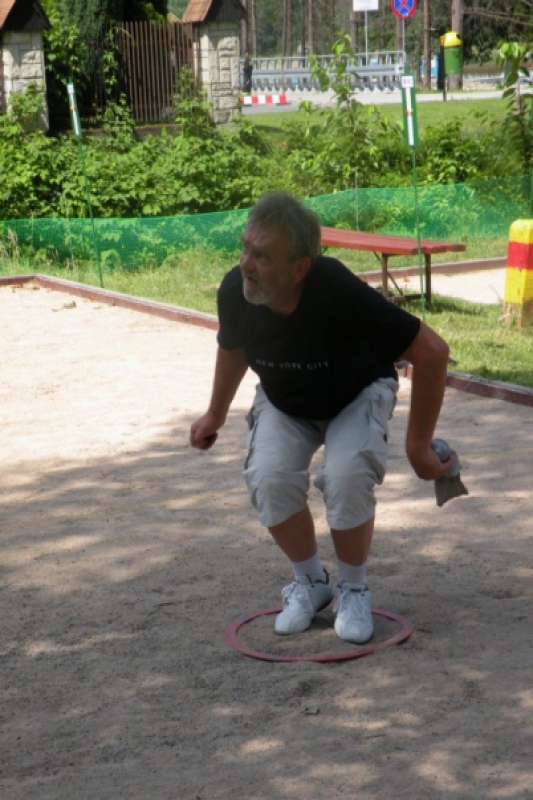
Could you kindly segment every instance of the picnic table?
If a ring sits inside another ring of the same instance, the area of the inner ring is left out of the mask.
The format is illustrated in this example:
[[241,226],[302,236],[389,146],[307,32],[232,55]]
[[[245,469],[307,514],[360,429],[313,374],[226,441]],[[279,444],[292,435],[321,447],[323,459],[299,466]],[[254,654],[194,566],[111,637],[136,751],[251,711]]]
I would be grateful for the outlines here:
[[[424,257],[424,292],[427,304],[431,305],[431,258],[433,254],[448,252],[461,252],[467,250],[464,243],[423,239],[419,241],[415,238],[326,227],[321,227],[321,243],[323,247],[332,247],[374,252],[381,262],[382,285],[381,290],[383,295],[395,301],[399,301],[414,297],[420,297],[420,294],[405,294],[398,285],[389,271],[389,258],[396,256],[413,256],[419,254],[419,247]],[[389,290],[389,279],[397,289],[399,295],[393,295]]]

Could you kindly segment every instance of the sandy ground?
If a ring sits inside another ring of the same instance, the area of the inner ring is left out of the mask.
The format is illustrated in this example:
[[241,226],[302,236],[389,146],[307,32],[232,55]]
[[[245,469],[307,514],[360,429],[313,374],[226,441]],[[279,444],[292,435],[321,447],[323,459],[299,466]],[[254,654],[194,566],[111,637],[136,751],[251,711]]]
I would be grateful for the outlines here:
[[[253,377],[245,379],[218,444],[206,455],[187,446],[189,424],[204,410],[210,389],[215,345],[213,332],[29,286],[0,289],[0,327],[2,342],[0,485],[1,607],[0,676],[0,799],[5,800],[277,800],[353,798],[360,800],[492,800],[533,798],[533,648],[531,616],[533,602],[532,493],[533,409],[448,390],[438,432],[459,450],[469,495],[437,509],[432,485],[417,480],[402,453],[409,387],[405,380],[393,423],[390,473],[379,495],[378,530],[369,566],[374,608],[402,614],[414,623],[415,633],[404,645],[379,648],[374,655],[335,663],[272,663],[242,656],[224,641],[224,628],[242,614],[279,605],[279,590],[290,577],[286,564],[251,512],[241,478],[245,435],[244,414],[253,391]],[[330,612],[324,612],[304,635],[279,639],[272,632],[272,617],[263,617],[240,630],[248,647],[278,655],[358,652],[335,639]],[[320,498],[315,489],[310,496],[326,566],[336,572]],[[377,615],[377,644],[398,632],[398,625]]]
[[[473,302],[492,305],[497,304],[502,305],[504,300],[506,269],[502,268],[468,273],[433,273],[431,280],[433,293],[466,300]],[[398,278],[398,284],[403,291],[419,291],[420,279],[416,277]]]

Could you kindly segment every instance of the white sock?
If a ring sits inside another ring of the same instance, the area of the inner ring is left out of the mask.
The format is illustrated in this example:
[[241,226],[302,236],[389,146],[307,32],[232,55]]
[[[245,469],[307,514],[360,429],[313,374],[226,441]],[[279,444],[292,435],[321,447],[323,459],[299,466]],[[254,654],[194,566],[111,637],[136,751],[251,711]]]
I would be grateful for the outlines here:
[[291,562],[295,579],[300,582],[305,583],[314,583],[318,580],[324,581],[326,574],[322,564],[320,557],[317,552],[314,556],[306,560],[297,562]]
[[346,563],[338,559],[338,570],[337,581],[340,586],[344,583],[355,584],[363,588],[367,588],[367,572],[366,563],[359,566],[354,566]]

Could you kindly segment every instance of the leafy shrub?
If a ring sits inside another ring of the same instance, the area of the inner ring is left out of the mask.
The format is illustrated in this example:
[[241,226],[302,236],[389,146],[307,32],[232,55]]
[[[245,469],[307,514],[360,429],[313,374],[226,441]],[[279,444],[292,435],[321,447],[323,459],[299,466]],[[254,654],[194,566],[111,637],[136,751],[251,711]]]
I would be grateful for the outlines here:
[[15,92],[10,95],[9,110],[11,122],[20,127],[24,133],[30,133],[43,130],[46,127],[44,118],[45,98],[43,89],[35,83],[30,83],[25,92]]
[[[129,109],[122,98],[110,103],[102,118],[102,132],[85,135],[83,150],[94,216],[106,218],[160,217],[247,208],[266,190],[284,188],[306,198],[368,187],[384,190],[378,205],[357,210],[359,225],[376,229],[401,222],[401,211],[396,200],[386,197],[387,187],[412,187],[411,152],[404,144],[400,126],[384,118],[377,108],[364,106],[340,93],[335,108],[321,109],[303,103],[304,123],[289,122],[283,126],[284,142],[273,150],[249,120],[240,118],[230,127],[220,128],[212,123],[210,105],[204,93],[195,90],[185,72],[175,100],[176,117],[181,127],[179,136],[164,132],[138,140]],[[0,167],[3,176],[0,195],[3,219],[38,217],[87,217],[86,191],[78,144],[71,135],[47,136],[40,132],[24,133],[24,126],[36,107],[36,93],[14,98],[12,111],[0,118]],[[511,144],[506,148],[490,134],[473,138],[465,137],[459,120],[427,131],[417,151],[419,183],[428,184],[471,184],[487,176],[516,174],[522,163]],[[446,200],[440,208],[426,210],[431,219],[439,218],[453,231],[454,204]]]
[[485,140],[481,138],[467,138],[463,136],[461,120],[454,120],[439,128],[429,127],[425,134],[420,152],[420,167],[418,174],[420,181],[424,183],[463,183],[475,178],[482,174],[486,174],[488,165],[488,153]]
[[[531,174],[533,163],[533,82],[529,68],[530,63],[533,56],[533,43],[504,42],[499,45],[498,61],[504,68],[504,91],[503,96],[508,99],[508,105],[504,128],[507,142],[518,156],[523,174]],[[533,210],[533,189],[530,185],[530,205]]]
[[69,117],[69,109],[66,85],[69,80],[73,80],[77,85],[83,80],[83,69],[82,65],[88,49],[88,40],[83,38],[80,30],[76,25],[69,23],[66,17],[58,12],[53,3],[46,10],[52,26],[44,32],[43,39],[45,54],[45,66],[48,104],[50,111],[50,121],[52,129],[63,129],[68,127]]
[[14,111],[0,118],[0,173],[2,177],[0,184],[0,203],[3,218],[42,216],[52,216],[60,193],[61,171],[58,167],[59,152],[53,140],[48,138],[40,131],[26,133],[23,126],[27,121],[26,114],[21,113],[22,104],[14,103]]

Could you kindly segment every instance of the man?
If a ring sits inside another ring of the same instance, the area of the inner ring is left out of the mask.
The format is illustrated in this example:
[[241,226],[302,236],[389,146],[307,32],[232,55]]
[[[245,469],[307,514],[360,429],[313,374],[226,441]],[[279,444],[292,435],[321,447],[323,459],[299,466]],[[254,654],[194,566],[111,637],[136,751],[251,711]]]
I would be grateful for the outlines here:
[[253,61],[249,54],[247,50],[244,54],[243,63],[243,88],[245,92],[250,93],[252,89]]
[[444,476],[451,467],[450,459],[442,464],[430,446],[443,399],[449,349],[445,342],[425,324],[390,302],[351,273],[340,261],[320,255],[320,224],[315,215],[289,194],[279,192],[265,195],[251,211],[242,241],[241,263],[225,276],[218,291],[219,328],[217,357],[211,400],[207,412],[191,426],[190,445],[205,450],[214,444],[239,385],[249,367],[257,373],[260,380],[249,416],[249,439],[244,474],[252,502],[261,520],[292,564],[293,581],[282,590],[283,608],[274,621],[277,634],[297,633],[309,628],[314,615],[333,600],[333,586],[318,553],[313,520],[307,503],[310,459],[324,444],[324,460],[314,484],[322,491],[337,561],[336,632],[341,639],[361,644],[371,639],[374,630],[366,568],[374,527],[375,504],[374,486],[383,482],[386,467],[388,424],[394,408],[398,386],[395,362],[401,358],[413,364],[410,412],[406,441],[408,459],[419,478],[430,480]]

